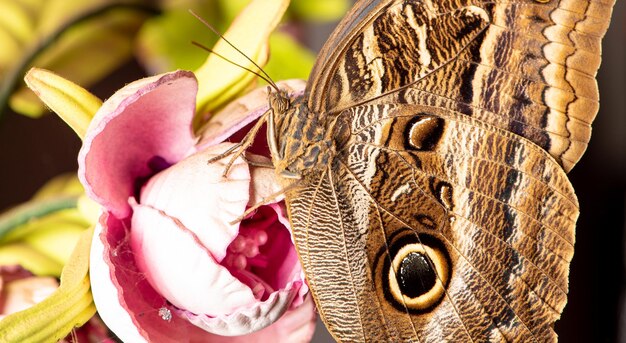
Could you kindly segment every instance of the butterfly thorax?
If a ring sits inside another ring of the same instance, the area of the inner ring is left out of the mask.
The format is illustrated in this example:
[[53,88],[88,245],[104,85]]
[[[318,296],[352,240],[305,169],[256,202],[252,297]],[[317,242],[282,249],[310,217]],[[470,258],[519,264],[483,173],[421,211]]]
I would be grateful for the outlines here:
[[290,98],[283,92],[275,92],[270,95],[270,105],[273,111],[273,119],[275,123],[276,146],[277,150],[273,155],[273,161],[276,172],[280,174],[285,171],[303,177],[309,174],[315,173],[327,167],[336,151],[335,126],[335,120],[328,120],[309,110],[303,96]]

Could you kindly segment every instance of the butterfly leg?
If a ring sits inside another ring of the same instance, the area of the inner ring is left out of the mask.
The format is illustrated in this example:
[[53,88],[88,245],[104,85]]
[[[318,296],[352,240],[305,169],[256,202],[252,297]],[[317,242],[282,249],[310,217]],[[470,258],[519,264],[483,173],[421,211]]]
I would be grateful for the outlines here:
[[237,218],[228,224],[233,225],[240,222],[257,210],[262,206],[278,201],[283,195],[297,186],[297,183],[293,183],[288,185],[280,190],[264,198],[260,201],[256,203],[245,211],[242,215]]
[[278,160],[282,160],[283,156],[279,152],[278,147],[278,143],[276,135],[274,116],[274,110],[270,109],[271,112],[267,120],[268,124],[267,131],[267,139],[271,154]]
[[208,160],[207,163],[210,164],[229,156],[233,155],[230,160],[226,166],[222,175],[226,177],[235,160],[243,154],[249,146],[251,146],[259,130],[262,126],[267,120],[267,117],[271,110],[269,110],[264,113],[246,135],[242,141],[236,144],[227,150],[223,153],[213,157]]
[[263,160],[257,160],[251,159],[247,156],[244,154],[242,157],[247,164],[256,167],[266,168],[271,169],[276,169],[271,161]]
[[[248,157],[244,155],[242,157],[248,164],[252,166],[271,169],[276,170],[276,168],[272,162],[263,160],[253,160]],[[299,180],[302,178],[301,174],[285,170],[280,172],[280,176],[284,178],[289,179]]]
[[216,162],[230,155],[236,150],[242,147],[243,143],[243,141],[237,143],[222,153],[211,158],[207,161],[207,164],[211,164]]

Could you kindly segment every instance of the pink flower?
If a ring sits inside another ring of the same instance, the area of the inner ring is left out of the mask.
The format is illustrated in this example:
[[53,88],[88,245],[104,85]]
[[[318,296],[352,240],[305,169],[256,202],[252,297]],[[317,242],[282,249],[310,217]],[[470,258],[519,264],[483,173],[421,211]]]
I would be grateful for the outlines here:
[[[279,201],[263,206],[243,221],[233,223],[247,208],[280,189],[272,169],[250,166],[241,158],[237,159],[226,179],[221,176],[230,157],[213,164],[206,164],[210,158],[221,153],[234,144],[223,141],[241,139],[250,126],[267,108],[266,99],[260,90],[221,112],[211,120],[202,138],[196,137],[190,128],[195,111],[197,81],[191,72],[179,71],[137,81],[124,87],[103,104],[90,125],[79,156],[79,176],[88,194],[105,208],[92,245],[90,278],[95,302],[102,319],[124,341],[182,342],[187,341],[233,341],[250,342],[277,339],[293,342],[310,340],[314,329],[314,309],[291,238],[283,202]],[[262,132],[250,151],[263,155],[251,158],[267,158],[269,154]],[[247,103],[254,111],[241,111],[242,103]]]
[[[59,283],[56,278],[44,276],[35,276],[30,272],[18,265],[8,266],[0,266],[0,320],[11,314],[28,309],[52,295],[58,289]],[[97,316],[93,316],[89,321],[69,335],[64,339],[60,340],[61,343],[68,342],[77,342],[96,341],[104,343],[111,343],[114,341],[109,338],[109,333],[107,329]]]
[[10,314],[27,309],[45,299],[58,288],[58,281],[52,277],[44,277],[36,276],[24,269],[18,266],[0,266],[0,320]]

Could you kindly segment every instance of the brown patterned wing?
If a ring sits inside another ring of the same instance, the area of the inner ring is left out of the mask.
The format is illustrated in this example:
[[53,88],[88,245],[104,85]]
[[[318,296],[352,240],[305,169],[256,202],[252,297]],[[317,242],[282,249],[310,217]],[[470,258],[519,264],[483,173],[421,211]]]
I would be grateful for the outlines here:
[[288,205],[296,245],[321,316],[336,340],[346,342],[440,342],[557,341],[552,327],[566,304],[569,263],[573,254],[574,228],[578,213],[577,201],[565,172],[549,154],[530,141],[460,113],[435,107],[403,104],[357,106],[343,113],[340,120],[351,130],[350,138],[339,147],[337,157],[329,168],[287,195]]
[[323,117],[335,115],[348,108],[362,103],[413,103],[446,108],[468,115],[529,139],[547,151],[569,172],[583,154],[590,138],[591,124],[598,110],[598,92],[595,76],[601,60],[601,40],[609,24],[614,0],[386,0],[361,1],[339,27],[325,46],[309,80],[308,107]]

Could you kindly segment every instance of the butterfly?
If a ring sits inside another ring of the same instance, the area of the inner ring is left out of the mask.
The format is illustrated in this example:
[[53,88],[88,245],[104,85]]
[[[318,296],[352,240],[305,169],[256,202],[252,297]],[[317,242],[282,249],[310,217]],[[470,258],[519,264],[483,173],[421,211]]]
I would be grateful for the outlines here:
[[567,303],[569,264],[574,253],[575,225],[579,212],[577,199],[566,174],[583,155],[590,138],[591,124],[598,110],[598,91],[595,76],[601,62],[601,40],[607,29],[614,0],[374,0],[357,2],[322,48],[303,95],[293,98],[281,90],[270,93],[267,132],[274,167],[287,186],[285,196],[295,244],[320,315],[335,340],[346,342],[416,342],[557,341],[554,325]]

